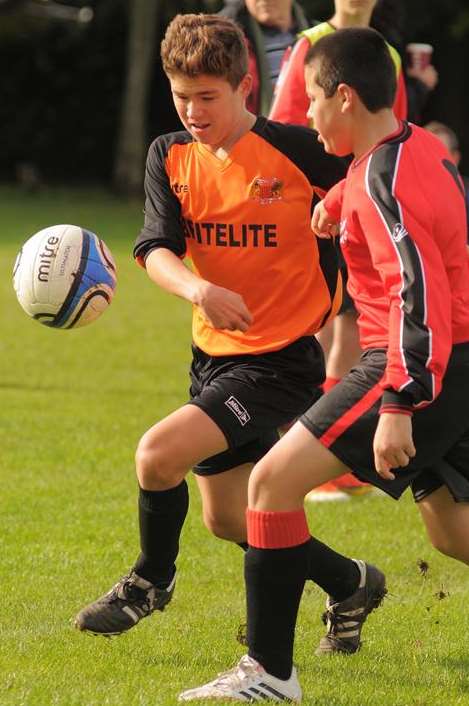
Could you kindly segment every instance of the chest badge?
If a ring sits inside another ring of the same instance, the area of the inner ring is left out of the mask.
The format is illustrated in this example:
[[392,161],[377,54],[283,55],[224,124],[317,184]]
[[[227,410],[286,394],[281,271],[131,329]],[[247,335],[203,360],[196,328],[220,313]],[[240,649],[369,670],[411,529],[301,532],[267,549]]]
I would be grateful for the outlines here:
[[258,202],[262,205],[267,205],[283,199],[282,193],[283,187],[283,183],[278,177],[256,177],[253,182],[249,194],[249,198]]

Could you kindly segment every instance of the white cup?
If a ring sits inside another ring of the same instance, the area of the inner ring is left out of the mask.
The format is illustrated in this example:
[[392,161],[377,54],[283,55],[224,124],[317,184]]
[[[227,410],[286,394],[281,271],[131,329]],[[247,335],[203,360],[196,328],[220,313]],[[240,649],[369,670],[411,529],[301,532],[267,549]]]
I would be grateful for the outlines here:
[[407,45],[406,49],[410,59],[410,68],[421,70],[425,69],[430,64],[433,51],[433,46],[425,43],[411,43]]

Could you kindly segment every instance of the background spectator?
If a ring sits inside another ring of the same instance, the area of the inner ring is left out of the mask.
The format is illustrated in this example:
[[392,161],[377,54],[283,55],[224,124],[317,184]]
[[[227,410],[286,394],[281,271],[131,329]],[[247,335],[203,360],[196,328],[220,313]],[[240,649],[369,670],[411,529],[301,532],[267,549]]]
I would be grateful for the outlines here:
[[[327,21],[317,24],[304,32],[294,48],[288,61],[284,63],[280,77],[276,87],[275,96],[270,115],[271,119],[286,123],[308,125],[309,121],[306,115],[308,108],[304,75],[304,60],[309,47],[323,36],[336,30],[348,27],[367,27],[370,23],[377,0],[365,0],[359,4],[351,0],[335,0],[333,6],[333,14]],[[397,50],[389,45],[389,49],[395,65],[398,82],[398,87],[394,109],[398,118],[407,118],[407,101],[403,76],[401,69],[402,64],[400,56]]]
[[284,58],[296,41],[298,34],[309,27],[311,23],[306,17],[300,4],[292,0],[271,0],[267,3],[263,0],[227,0],[220,14],[235,20],[242,28],[248,41],[249,59],[249,70],[253,77],[253,87],[247,103],[248,110],[256,114],[268,115],[275,87]]
[[430,94],[435,88],[438,82],[438,73],[432,62],[424,67],[412,66],[409,60],[409,56],[406,50],[406,46],[409,39],[406,29],[407,14],[402,3],[395,0],[377,0],[370,23],[371,26],[381,32],[386,39],[399,51],[403,62],[404,74],[407,96],[407,116],[408,120],[417,124],[422,124],[423,112]]
[[[437,121],[431,121],[424,126],[426,130],[430,131],[444,143],[448,150],[452,159],[457,166],[459,166],[462,157],[459,145],[459,140],[454,130],[445,124]],[[465,190],[466,210],[468,229],[468,244],[469,242],[469,178],[465,176],[462,176]]]

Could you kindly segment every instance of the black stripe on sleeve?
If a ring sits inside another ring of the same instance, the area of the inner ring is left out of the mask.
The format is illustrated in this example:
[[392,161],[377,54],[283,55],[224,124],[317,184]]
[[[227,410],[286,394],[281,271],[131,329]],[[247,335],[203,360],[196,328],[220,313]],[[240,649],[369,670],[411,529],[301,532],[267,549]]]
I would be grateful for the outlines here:
[[346,176],[349,160],[340,158],[326,153],[322,144],[317,141],[317,132],[302,126],[286,125],[259,117],[251,130],[285,155],[304,173],[310,184],[326,191]]
[[169,175],[166,169],[166,158],[173,144],[189,144],[193,142],[191,135],[185,131],[181,131],[158,137],[152,144],[149,149],[147,158],[144,184],[145,192],[144,225],[136,240],[133,253],[135,258],[144,259],[149,252],[158,247],[167,248],[179,256],[184,256],[186,249],[186,243],[182,224],[180,203],[171,188]]
[[426,367],[431,355],[431,332],[426,323],[427,311],[425,275],[420,253],[416,244],[404,225],[401,205],[394,196],[394,185],[398,170],[402,146],[402,142],[389,142],[376,151],[370,158],[366,177],[368,194],[374,203],[384,224],[400,262],[403,282],[400,294],[403,316],[399,344],[408,373],[413,380],[404,390],[412,396],[414,404],[433,399],[434,393],[433,375]]

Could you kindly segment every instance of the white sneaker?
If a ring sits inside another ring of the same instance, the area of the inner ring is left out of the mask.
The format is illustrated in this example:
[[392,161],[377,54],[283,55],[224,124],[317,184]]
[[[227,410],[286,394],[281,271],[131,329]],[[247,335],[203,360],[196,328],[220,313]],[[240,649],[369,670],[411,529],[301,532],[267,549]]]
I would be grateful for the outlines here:
[[202,686],[182,692],[178,697],[178,701],[189,701],[213,699],[235,700],[245,702],[249,702],[270,700],[274,701],[301,702],[302,692],[298,681],[295,667],[293,667],[291,677],[286,680],[279,679],[267,673],[263,667],[255,660],[246,654],[240,660],[237,666],[226,672],[219,674],[216,679]]

